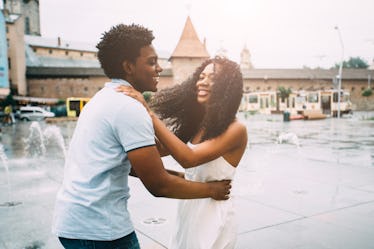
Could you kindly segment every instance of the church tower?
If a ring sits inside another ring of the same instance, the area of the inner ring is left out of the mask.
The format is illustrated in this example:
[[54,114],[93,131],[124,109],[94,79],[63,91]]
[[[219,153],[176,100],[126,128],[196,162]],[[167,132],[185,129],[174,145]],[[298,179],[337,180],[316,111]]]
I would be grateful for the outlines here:
[[191,21],[190,17],[188,16],[182,33],[178,43],[174,51],[169,59],[171,63],[173,70],[173,76],[174,84],[179,84],[194,72],[194,71],[202,62],[210,57],[205,45],[205,40],[203,44],[199,39]]
[[223,46],[223,43],[222,40],[219,48],[216,52],[215,56],[223,57],[228,58],[228,53],[227,49]]
[[4,8],[8,13],[13,14],[18,14],[23,16],[24,20],[24,34],[29,35],[35,35],[40,36],[41,32],[40,31],[40,21],[39,4],[39,0],[2,0],[3,2]]
[[249,50],[245,44],[243,49],[242,50],[240,54],[240,67],[242,70],[245,69],[253,69],[253,66],[251,60],[251,55]]

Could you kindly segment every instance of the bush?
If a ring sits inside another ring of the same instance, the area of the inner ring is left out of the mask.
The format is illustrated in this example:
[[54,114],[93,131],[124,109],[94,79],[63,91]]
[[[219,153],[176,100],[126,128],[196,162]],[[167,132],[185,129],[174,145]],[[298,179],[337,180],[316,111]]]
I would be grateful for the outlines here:
[[372,94],[373,93],[371,88],[367,88],[362,92],[362,96],[367,97],[371,96]]

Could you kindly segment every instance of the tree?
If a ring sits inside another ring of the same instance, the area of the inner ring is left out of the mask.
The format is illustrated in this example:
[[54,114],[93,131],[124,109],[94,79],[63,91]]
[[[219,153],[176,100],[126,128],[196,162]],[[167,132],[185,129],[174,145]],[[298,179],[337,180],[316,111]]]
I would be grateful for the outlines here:
[[16,101],[14,99],[12,94],[8,94],[5,99],[1,102],[1,106],[4,107],[9,105],[13,106],[16,105]]
[[[350,57],[349,60],[345,61],[343,61],[343,68],[363,69],[365,69],[369,67],[368,63],[363,59],[359,57]],[[335,64],[334,68],[338,68],[340,67],[340,63],[335,63]]]
[[148,103],[150,100],[152,96],[152,92],[143,92],[143,96],[146,102]]
[[292,92],[292,90],[290,88],[286,89],[285,87],[281,86],[279,86],[278,89],[279,95],[280,93],[280,97],[283,103],[285,99],[287,99]]

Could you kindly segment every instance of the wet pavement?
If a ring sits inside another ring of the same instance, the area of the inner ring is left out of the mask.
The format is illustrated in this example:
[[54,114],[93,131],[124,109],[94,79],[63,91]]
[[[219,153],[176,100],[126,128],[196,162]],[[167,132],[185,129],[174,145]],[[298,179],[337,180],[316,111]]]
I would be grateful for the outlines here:
[[[283,121],[281,115],[252,115],[240,113],[237,117],[247,124],[249,140],[247,151],[238,168],[232,195],[236,202],[239,226],[237,249],[243,249],[359,249],[374,249],[374,113],[356,113],[352,116],[336,119]],[[15,125],[2,127],[0,146],[0,249],[44,248],[49,249],[58,249],[62,248],[56,238],[51,233],[51,220],[55,196],[62,179],[64,154],[75,127],[74,121],[49,124],[44,122],[20,122]],[[142,248],[149,249],[167,248],[173,226],[177,200],[153,197],[145,189],[138,179],[130,177],[131,184],[129,207]],[[163,158],[166,167],[182,170],[171,157]]]

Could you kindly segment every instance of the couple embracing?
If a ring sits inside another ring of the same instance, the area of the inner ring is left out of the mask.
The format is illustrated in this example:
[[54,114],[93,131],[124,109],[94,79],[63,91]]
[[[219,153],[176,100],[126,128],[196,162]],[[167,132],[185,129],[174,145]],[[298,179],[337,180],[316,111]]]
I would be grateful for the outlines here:
[[[160,73],[162,69],[158,63],[158,58],[152,43],[154,37],[151,31],[139,25],[129,25],[119,24],[104,33],[98,45],[98,57],[105,74],[111,79],[86,105],[80,115],[70,144],[65,166],[63,183],[57,197],[54,214],[53,231],[66,249],[115,249],[140,248],[127,207],[127,201],[129,197],[128,176],[137,176],[153,196],[182,199],[178,203],[177,222],[171,236],[170,249],[207,249],[234,248],[236,239],[236,226],[233,200],[230,196],[231,180],[246,148],[247,140],[246,127],[235,118],[241,100],[243,81],[239,66],[226,58],[215,58],[206,60],[189,78],[182,83],[155,93],[150,102],[146,102],[141,93],[145,91],[156,92]],[[185,169],[184,173],[165,169],[160,157],[170,155]]]

